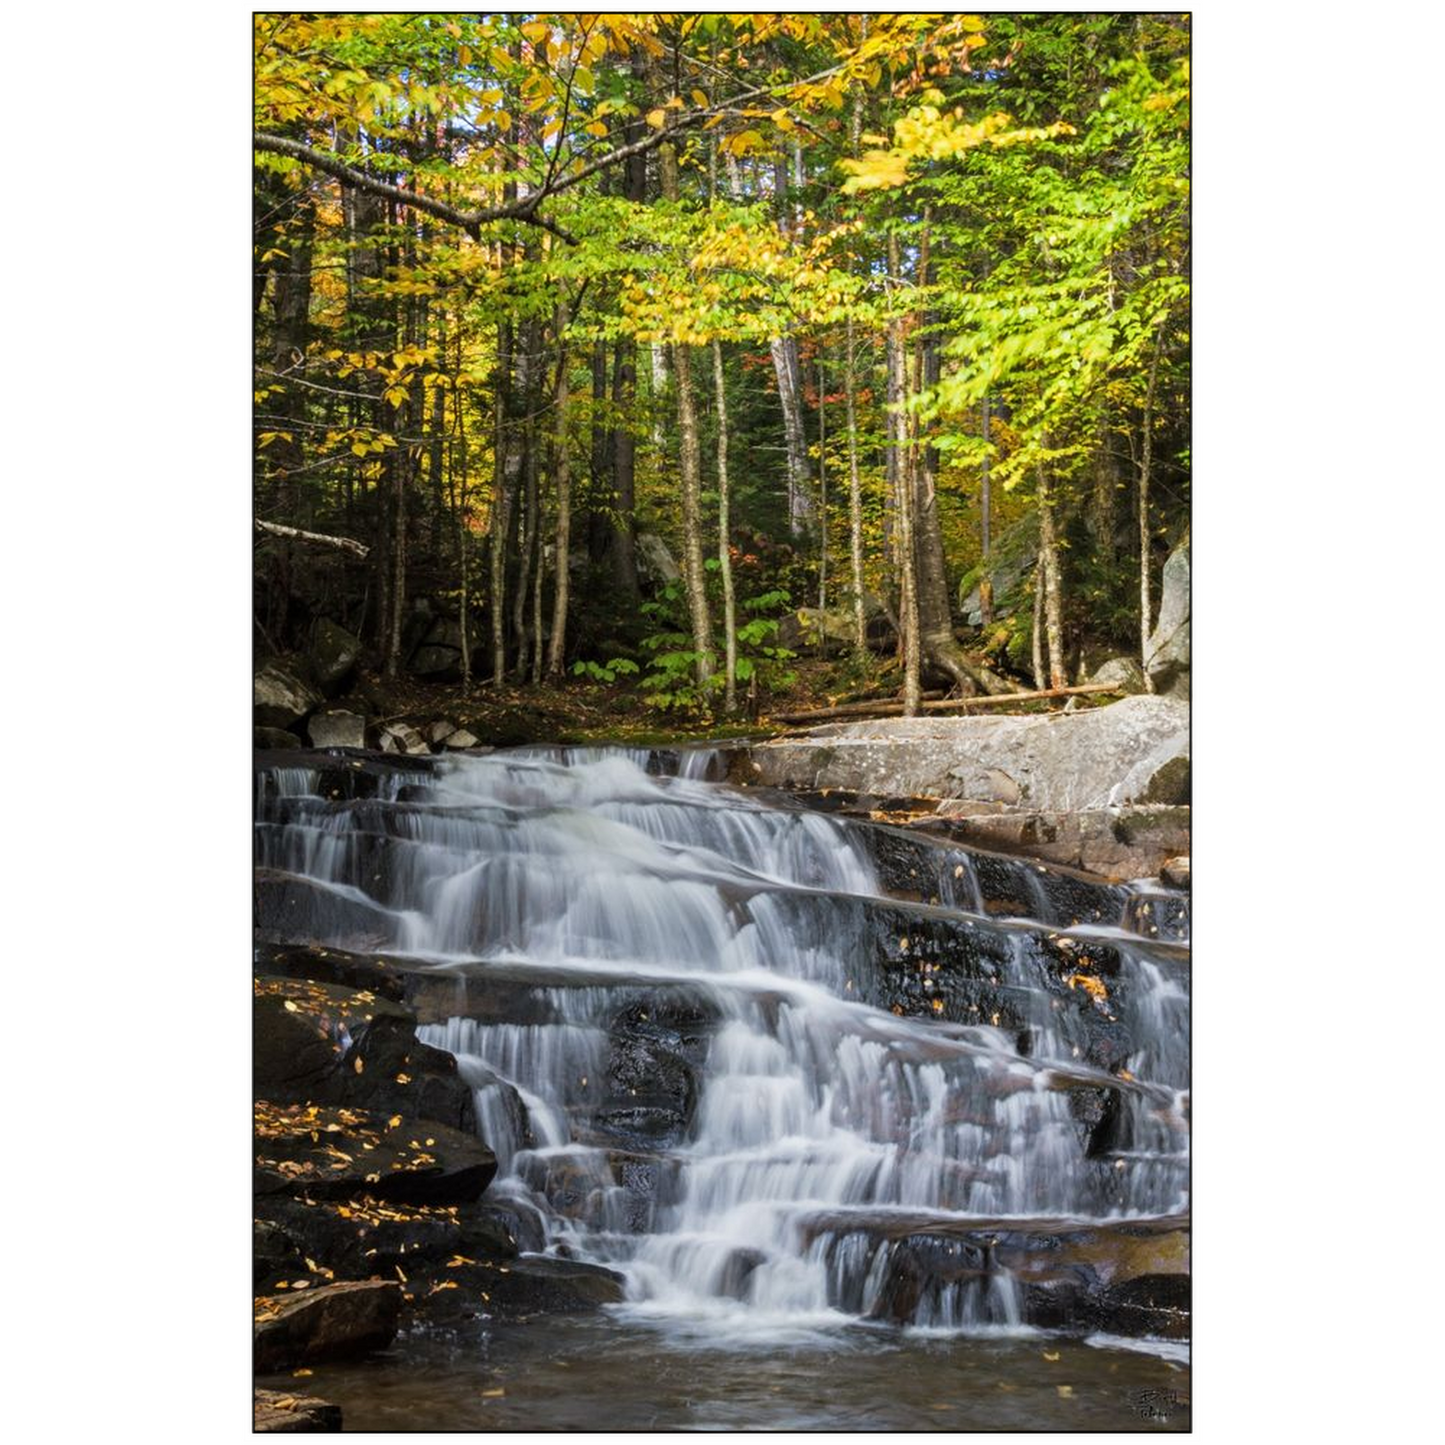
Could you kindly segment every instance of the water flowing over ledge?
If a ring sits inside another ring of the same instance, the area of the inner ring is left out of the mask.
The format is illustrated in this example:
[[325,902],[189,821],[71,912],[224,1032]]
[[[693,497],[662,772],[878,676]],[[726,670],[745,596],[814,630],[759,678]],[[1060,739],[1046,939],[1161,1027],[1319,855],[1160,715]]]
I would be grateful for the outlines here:
[[455,1055],[499,1172],[489,1191],[533,1254],[606,1266],[624,1278],[623,1320],[712,1347],[815,1339],[864,1321],[930,1334],[1023,1337],[1040,1330],[1145,1336],[1178,1332],[1187,1295],[1188,1021],[1187,901],[1177,894],[1110,885],[860,822],[767,805],[711,780],[724,770],[709,751],[531,748],[410,767],[337,757],[335,767],[272,767],[257,774],[258,927],[263,941],[322,945],[403,959],[423,1041]]

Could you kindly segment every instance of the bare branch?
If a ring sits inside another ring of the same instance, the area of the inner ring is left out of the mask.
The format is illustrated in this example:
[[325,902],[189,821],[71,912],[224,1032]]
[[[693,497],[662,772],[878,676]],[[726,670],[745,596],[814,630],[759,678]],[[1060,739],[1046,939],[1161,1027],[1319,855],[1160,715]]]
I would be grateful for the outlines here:
[[369,554],[369,548],[361,542],[349,538],[311,532],[255,518],[255,527],[257,531],[348,551],[363,559]]

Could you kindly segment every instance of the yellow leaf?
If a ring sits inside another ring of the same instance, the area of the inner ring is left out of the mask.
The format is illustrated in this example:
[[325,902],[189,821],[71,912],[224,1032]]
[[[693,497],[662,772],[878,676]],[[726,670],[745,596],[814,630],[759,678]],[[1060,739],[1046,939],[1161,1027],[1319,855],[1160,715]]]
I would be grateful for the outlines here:
[[358,1056],[354,1061],[353,1067],[356,1074],[361,1074],[364,1070],[364,1062],[362,1058]]
[[506,1393],[505,1389],[501,1387],[481,1391],[482,1398],[497,1398],[504,1397]]
[[648,113],[646,117],[647,124],[653,128],[660,129],[665,126],[667,117],[665,109],[661,108],[656,108]]
[[293,1000],[286,1000],[284,1004],[285,1011],[297,1012],[299,1008],[298,1004]]
[[908,162],[906,156],[893,152],[875,150],[867,153],[858,160],[845,159],[840,163],[850,174],[843,188],[847,194],[902,185],[906,179]]
[[607,127],[602,121],[593,121],[585,127],[586,133],[595,137],[601,137],[607,135]]
[[706,107],[708,103],[707,95],[699,89],[695,89],[691,91],[691,98],[697,107]]
[[1069,1385],[1057,1385],[1056,1389],[1059,1396],[1065,1399],[1072,1398],[1073,1394],[1073,1388]]
[[293,1377],[307,1377],[313,1375],[314,1371],[309,1368],[298,1368],[292,1372]]

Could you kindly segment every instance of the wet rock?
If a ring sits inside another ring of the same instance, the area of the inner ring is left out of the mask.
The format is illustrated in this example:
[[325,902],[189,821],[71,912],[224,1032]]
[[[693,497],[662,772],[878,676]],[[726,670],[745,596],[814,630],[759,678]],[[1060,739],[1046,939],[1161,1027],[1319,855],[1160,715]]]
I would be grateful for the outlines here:
[[339,892],[314,881],[276,870],[257,868],[253,885],[254,921],[259,938],[275,942],[303,942],[325,939],[340,939],[363,944],[387,939],[393,934],[394,920],[381,906]]
[[256,1389],[254,1393],[253,1410],[253,1433],[339,1432],[342,1428],[342,1410],[338,1405],[310,1396]]
[[474,749],[480,747],[480,740],[471,732],[463,728],[458,728],[453,731],[442,740],[445,747],[453,750]]
[[335,1072],[345,1047],[310,1013],[297,1011],[293,1002],[281,994],[257,992],[253,1000],[253,1079],[258,1090],[273,1090],[283,1097],[292,1094],[304,1099],[309,1092],[323,1087]]
[[1186,1340],[1190,1337],[1191,1284],[1188,1274],[1143,1274],[1105,1291],[1097,1301],[1091,1301],[1090,1317],[1100,1330],[1132,1337],[1148,1336],[1165,1339]]
[[262,945],[255,952],[256,972],[274,976],[340,985],[353,990],[369,991],[395,1002],[403,1001],[406,986],[402,972],[396,965],[382,958],[314,945],[284,946]]
[[1190,857],[1186,854],[1168,859],[1161,867],[1159,875],[1162,882],[1170,887],[1188,891],[1191,885]]
[[362,644],[360,639],[330,619],[323,618],[317,620],[313,628],[306,660],[308,672],[323,689],[329,692],[345,680],[352,671],[361,655]]
[[307,1252],[298,1243],[292,1233],[272,1219],[257,1217],[253,1223],[253,1287],[271,1289],[281,1279],[289,1280],[296,1275],[305,1275]]
[[255,726],[284,729],[306,717],[322,700],[320,694],[293,672],[273,663],[255,673],[253,687],[254,699],[253,708]]
[[1190,810],[1186,807],[1130,807],[1070,812],[1019,810],[981,812],[950,802],[940,805],[939,813],[914,825],[977,848],[997,850],[1081,870],[1112,880],[1126,880],[1156,875],[1164,859],[1188,846],[1190,838]]
[[638,1142],[645,1148],[672,1145],[682,1140],[692,1119],[698,1096],[697,1069],[704,1059],[707,1039],[716,1018],[713,1012],[684,999],[645,997],[627,1003],[613,1018],[609,1027],[610,1045],[606,1068],[606,1099],[592,1116],[595,1128],[618,1139]]
[[431,724],[425,731],[425,735],[432,746],[441,745],[456,729],[454,724],[448,720],[442,719]]
[[366,1195],[341,1200],[270,1194],[257,1200],[256,1238],[267,1244],[266,1267],[262,1270],[258,1255],[257,1286],[272,1289],[283,1279],[293,1286],[297,1278],[315,1285],[334,1280],[394,1278],[400,1268],[412,1293],[449,1277],[448,1265],[458,1258],[507,1261],[518,1253],[507,1229],[481,1204],[426,1206],[383,1201]]
[[290,978],[258,976],[255,981],[254,1046],[256,1090],[273,1101],[350,1105],[437,1122],[467,1134],[476,1131],[472,1088],[460,1078],[455,1056],[417,1041],[415,1015],[391,1000],[368,991]]
[[253,731],[253,747],[259,750],[287,750],[300,749],[303,745],[301,739],[285,729],[272,727],[256,727]]
[[477,1139],[434,1121],[378,1113],[356,1108],[297,1104],[279,1105],[262,1099],[255,1106],[255,1191],[258,1195],[288,1193],[320,1199],[370,1197],[389,1202],[435,1205],[471,1203],[480,1196],[496,1172],[496,1156]]
[[500,1266],[494,1273],[490,1304],[494,1313],[505,1316],[539,1313],[570,1313],[591,1311],[603,1305],[620,1302],[624,1296],[624,1276],[602,1266],[544,1256],[522,1256],[508,1266]]
[[308,734],[313,746],[320,748],[348,748],[361,749],[365,747],[366,720],[359,714],[337,710],[314,713],[308,721]]
[[398,1284],[366,1281],[341,1283],[308,1289],[301,1294],[265,1296],[257,1300],[254,1339],[254,1367],[258,1373],[272,1373],[313,1362],[356,1358],[388,1346],[395,1336],[402,1302]]

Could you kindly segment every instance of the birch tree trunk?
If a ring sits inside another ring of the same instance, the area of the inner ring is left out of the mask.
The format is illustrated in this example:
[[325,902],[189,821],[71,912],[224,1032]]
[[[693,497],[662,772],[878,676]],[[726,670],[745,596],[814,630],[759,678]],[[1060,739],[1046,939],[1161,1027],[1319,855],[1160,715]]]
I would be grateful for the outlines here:
[[[689,609],[695,664],[695,678],[701,690],[712,674],[712,628],[706,594],[706,575],[703,558],[700,448],[691,361],[691,349],[683,343],[670,345],[676,387],[680,442],[681,497],[684,539],[683,573]],[[658,147],[663,199],[675,201],[678,195],[678,165],[675,144],[669,143]]]
[[570,467],[567,440],[567,424],[569,385],[566,333],[569,322],[568,302],[564,297],[557,310],[556,329],[558,351],[557,376],[554,391],[555,428],[554,434],[553,467],[557,509],[556,529],[554,602],[551,634],[546,673],[553,680],[561,678],[565,655],[567,611],[569,600],[569,573],[571,509]]
[[1144,674],[1146,690],[1151,693],[1155,690],[1149,667],[1148,644],[1152,625],[1151,610],[1149,487],[1151,480],[1153,425],[1157,377],[1163,334],[1162,327],[1156,335],[1148,378],[1143,416],[1141,450],[1138,477],[1138,499],[1140,554],[1139,570],[1140,588],[1140,663]]
[[853,322],[850,316],[847,325],[847,363],[845,398],[849,467],[849,507],[855,653],[861,658],[867,651],[865,607],[864,602],[864,569],[861,488],[858,457],[855,386],[855,346]]
[[718,540],[718,554],[723,593],[725,648],[725,710],[729,715],[736,711],[737,648],[735,599],[730,547],[730,503],[728,465],[729,434],[721,343],[714,338],[712,352],[717,420]]

